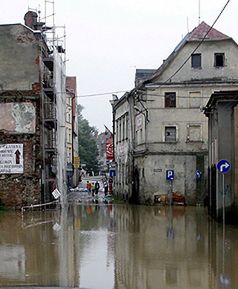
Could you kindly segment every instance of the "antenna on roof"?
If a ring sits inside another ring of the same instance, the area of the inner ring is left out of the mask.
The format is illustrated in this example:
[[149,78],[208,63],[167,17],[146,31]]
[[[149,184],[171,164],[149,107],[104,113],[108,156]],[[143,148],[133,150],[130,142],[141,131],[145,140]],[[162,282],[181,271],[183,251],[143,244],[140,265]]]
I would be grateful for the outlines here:
[[200,0],[198,0],[198,24],[200,24]]
[[189,19],[187,15],[187,33],[189,33]]

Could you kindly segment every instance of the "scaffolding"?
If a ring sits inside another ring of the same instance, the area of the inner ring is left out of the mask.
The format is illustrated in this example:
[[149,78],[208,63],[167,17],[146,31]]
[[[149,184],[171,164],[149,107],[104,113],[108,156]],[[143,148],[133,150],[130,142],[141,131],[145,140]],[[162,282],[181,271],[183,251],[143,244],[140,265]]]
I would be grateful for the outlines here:
[[[41,77],[41,89],[42,93],[41,98],[41,107],[42,129],[41,135],[42,147],[42,203],[51,202],[53,199],[51,192],[57,187],[57,175],[59,172],[58,163],[57,136],[57,130],[59,130],[59,126],[57,118],[57,99],[58,95],[57,88],[55,55],[57,53],[62,55],[63,62],[65,62],[66,57],[65,48],[66,37],[65,26],[55,26],[55,4],[54,0],[45,0],[45,14],[44,18],[39,18],[39,23],[42,23],[41,36],[41,56],[42,60]],[[61,28],[61,35],[57,35],[57,33]]]

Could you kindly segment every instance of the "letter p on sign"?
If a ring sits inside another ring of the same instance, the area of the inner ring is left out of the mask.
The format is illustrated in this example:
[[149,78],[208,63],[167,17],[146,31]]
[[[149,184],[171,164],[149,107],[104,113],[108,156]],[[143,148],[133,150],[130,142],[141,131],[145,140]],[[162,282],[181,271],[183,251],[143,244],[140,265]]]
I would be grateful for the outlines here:
[[170,181],[174,179],[174,170],[166,170],[166,180],[170,180]]

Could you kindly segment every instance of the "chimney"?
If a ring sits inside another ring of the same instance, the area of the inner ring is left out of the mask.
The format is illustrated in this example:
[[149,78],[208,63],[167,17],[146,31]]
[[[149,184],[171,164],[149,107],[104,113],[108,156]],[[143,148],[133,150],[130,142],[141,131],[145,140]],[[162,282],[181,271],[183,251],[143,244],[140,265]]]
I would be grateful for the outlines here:
[[37,18],[38,16],[36,12],[32,11],[28,11],[25,15],[24,17],[25,25],[34,30],[38,29],[37,28]]

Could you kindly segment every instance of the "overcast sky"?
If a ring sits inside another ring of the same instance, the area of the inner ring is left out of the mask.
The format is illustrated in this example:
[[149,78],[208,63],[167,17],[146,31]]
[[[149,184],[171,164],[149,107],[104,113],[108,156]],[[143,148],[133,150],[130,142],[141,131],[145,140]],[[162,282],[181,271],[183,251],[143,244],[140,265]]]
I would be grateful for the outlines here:
[[[198,25],[199,17],[199,0],[66,0],[55,0],[55,22],[57,26],[66,25],[67,75],[77,77],[78,96],[129,90],[134,87],[135,68],[158,68],[171,52],[186,33]],[[95,126],[100,131],[104,131],[104,124],[110,128],[112,127],[112,112],[109,100],[113,97],[109,94],[99,96],[79,97],[78,102],[84,106],[83,116],[89,121],[90,125]],[[40,10],[43,18],[45,14],[45,0],[1,0],[0,23],[24,23],[24,15],[30,8]],[[238,31],[237,26],[238,0],[231,0],[216,24],[215,28],[231,37],[238,43]],[[214,21],[227,1],[227,0],[200,0],[200,20],[211,26]],[[47,7],[47,15],[51,14],[52,6],[48,2]]]

